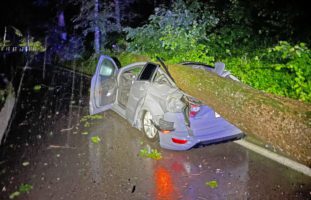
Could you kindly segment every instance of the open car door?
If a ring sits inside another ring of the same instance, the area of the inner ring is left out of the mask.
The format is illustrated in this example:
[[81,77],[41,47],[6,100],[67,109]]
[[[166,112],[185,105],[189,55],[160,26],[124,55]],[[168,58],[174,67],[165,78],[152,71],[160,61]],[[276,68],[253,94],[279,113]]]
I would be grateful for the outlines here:
[[91,115],[94,114],[105,111],[111,108],[116,99],[117,87],[117,78],[118,68],[114,60],[108,56],[102,55],[99,59],[96,69],[95,73],[92,78],[91,83],[90,97],[89,106],[89,111]]

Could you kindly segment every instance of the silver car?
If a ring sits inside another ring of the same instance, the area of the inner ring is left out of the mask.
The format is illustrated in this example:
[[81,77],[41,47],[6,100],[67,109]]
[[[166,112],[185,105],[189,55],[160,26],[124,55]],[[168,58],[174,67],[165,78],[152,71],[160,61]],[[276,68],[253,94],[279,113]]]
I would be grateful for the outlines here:
[[[228,122],[208,106],[204,105],[199,101],[183,92],[176,86],[165,65],[161,65],[149,62],[138,62],[130,64],[121,68],[116,60],[108,56],[102,55],[99,59],[95,73],[92,78],[91,84],[89,108],[91,115],[111,109],[127,120],[134,127],[142,131],[148,140],[153,141],[159,141],[161,147],[176,150],[187,150],[198,144],[208,144],[241,137],[241,130]],[[219,74],[228,76],[228,72],[224,71],[224,65],[218,63],[215,68],[211,68],[203,64],[193,63],[182,63],[195,68],[202,68],[213,71]]]

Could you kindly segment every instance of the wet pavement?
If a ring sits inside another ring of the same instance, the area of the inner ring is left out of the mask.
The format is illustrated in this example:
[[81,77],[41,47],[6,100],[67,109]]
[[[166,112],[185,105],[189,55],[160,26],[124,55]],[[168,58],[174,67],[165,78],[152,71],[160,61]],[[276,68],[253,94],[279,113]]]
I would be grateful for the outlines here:
[[[41,80],[42,71],[30,70],[25,74],[16,114],[6,141],[0,148],[0,199],[32,199],[39,200],[62,199],[68,200],[131,199],[151,199],[162,200],[184,199],[188,200],[221,199],[311,199],[311,178],[303,175],[246,149],[232,142],[202,147],[180,152],[161,149],[158,144],[147,142],[140,131],[131,127],[129,123],[111,110],[96,117],[88,117],[88,101],[89,79],[61,70],[47,71],[47,80]],[[151,150],[156,149],[161,153],[162,159],[157,160],[140,156],[141,149]],[[29,185],[28,189],[20,189],[21,185]]]

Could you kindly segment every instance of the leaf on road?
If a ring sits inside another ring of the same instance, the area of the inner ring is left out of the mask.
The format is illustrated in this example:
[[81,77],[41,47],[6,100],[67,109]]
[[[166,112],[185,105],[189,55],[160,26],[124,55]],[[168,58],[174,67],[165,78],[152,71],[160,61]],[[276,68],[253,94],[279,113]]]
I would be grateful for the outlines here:
[[101,119],[104,117],[101,115],[95,114],[97,115],[89,115],[83,116],[80,120],[80,122],[86,122],[88,120],[94,120]]
[[158,160],[162,158],[160,151],[159,153],[157,149],[150,149],[144,148],[146,149],[141,149],[140,152],[140,156],[150,158],[157,160]]
[[34,91],[38,91],[41,90],[41,85],[35,85],[33,88]]
[[206,182],[206,185],[213,189],[218,187],[218,182],[215,180],[210,181]]
[[29,184],[21,184],[19,188],[19,192],[22,193],[28,193],[32,188],[33,190],[33,186]]
[[19,187],[18,191],[16,191],[9,195],[9,199],[13,199],[24,193],[28,193],[29,191],[33,189],[33,186],[29,184],[21,184]]
[[91,141],[96,144],[97,144],[102,140],[97,136],[93,136],[92,138],[91,136]]
[[85,122],[84,126],[85,128],[90,127],[91,123],[87,122]]
[[19,196],[20,194],[20,192],[16,191],[14,192],[13,193],[9,195],[9,199],[14,199],[14,198]]
[[86,135],[90,134],[86,131],[85,131],[80,134],[84,135]]

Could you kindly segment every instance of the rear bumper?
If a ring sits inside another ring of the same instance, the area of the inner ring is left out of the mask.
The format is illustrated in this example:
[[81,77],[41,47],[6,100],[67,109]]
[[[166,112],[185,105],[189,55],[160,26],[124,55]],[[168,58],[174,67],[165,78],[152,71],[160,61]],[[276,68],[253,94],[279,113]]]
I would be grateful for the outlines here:
[[[181,134],[174,131],[169,134],[164,134],[160,133],[160,145],[162,148],[174,150],[186,150],[190,149],[195,146],[201,144],[211,144],[240,138],[244,136],[244,134],[239,130],[235,132],[229,132],[226,134],[222,133],[220,137],[219,134],[208,135],[200,137],[189,136],[189,135],[185,137],[180,137],[179,134]],[[179,144],[172,142],[173,138],[175,138],[181,140],[185,140],[188,141],[184,144]]]
[[[165,113],[164,120],[171,121],[169,122],[174,122],[174,130],[167,134],[159,132],[160,136],[160,145],[162,148],[174,150],[187,150],[199,144],[207,144],[216,143],[243,137],[242,131],[231,124],[222,118],[217,118],[222,123],[215,123],[216,127],[214,126],[205,126],[205,128],[197,129],[193,129],[186,126],[184,120],[182,113]],[[186,141],[184,144],[176,143],[176,140]],[[175,142],[172,142],[174,138]]]

